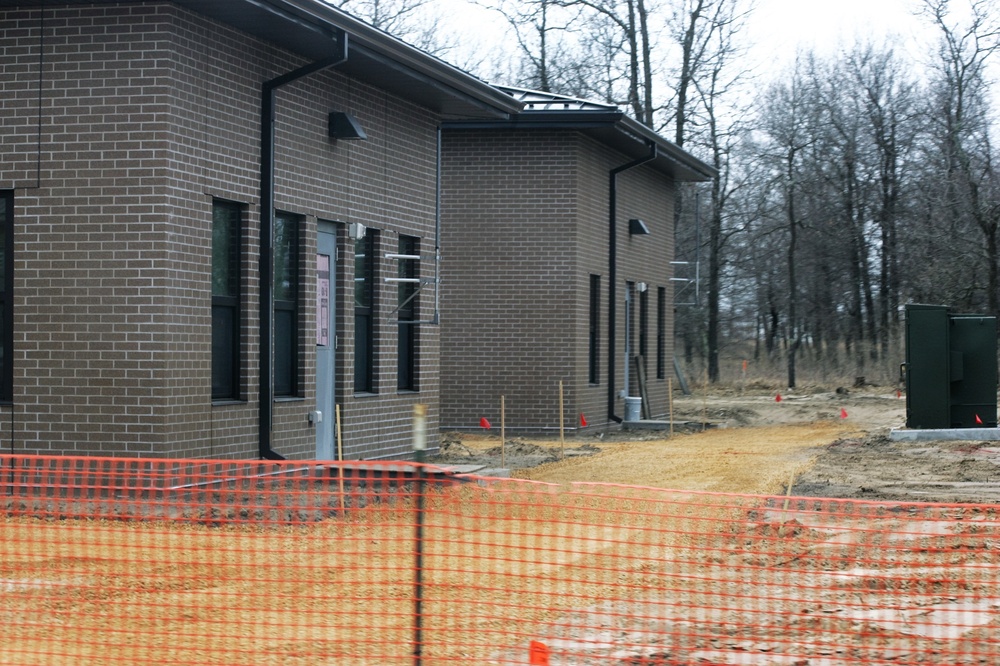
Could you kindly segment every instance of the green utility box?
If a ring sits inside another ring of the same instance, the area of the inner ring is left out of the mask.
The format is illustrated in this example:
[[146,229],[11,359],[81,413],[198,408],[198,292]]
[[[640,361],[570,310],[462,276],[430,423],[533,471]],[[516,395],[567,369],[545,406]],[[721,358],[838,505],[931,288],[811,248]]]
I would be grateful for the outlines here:
[[907,305],[905,310],[906,324],[906,366],[907,416],[906,427],[916,429],[997,427],[997,317],[953,314],[945,306]]

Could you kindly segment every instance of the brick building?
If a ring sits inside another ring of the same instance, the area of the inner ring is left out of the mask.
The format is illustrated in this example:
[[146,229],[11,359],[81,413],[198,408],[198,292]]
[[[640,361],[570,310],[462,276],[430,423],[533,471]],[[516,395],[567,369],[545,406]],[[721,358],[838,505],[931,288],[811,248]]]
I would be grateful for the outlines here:
[[405,281],[434,277],[437,240],[439,124],[448,119],[502,120],[521,109],[520,101],[316,0],[101,0],[0,0],[0,249],[0,448],[14,453],[105,454],[176,457],[334,457],[334,403],[342,407],[344,458],[398,457],[408,454],[412,405],[428,404],[431,437],[438,427],[439,340],[436,316],[435,292]]
[[667,378],[672,371],[674,202],[676,182],[711,180],[716,171],[611,106],[539,92],[505,89],[526,106],[514,119],[445,122],[443,135],[442,300],[441,427],[446,430],[476,427],[483,415],[495,423],[504,397],[507,426],[515,430],[554,430],[559,427],[558,384],[562,380],[566,426],[581,426],[580,413],[591,427],[618,421],[625,415],[625,396],[640,397],[638,356],[642,363],[649,416],[662,416],[667,410]]

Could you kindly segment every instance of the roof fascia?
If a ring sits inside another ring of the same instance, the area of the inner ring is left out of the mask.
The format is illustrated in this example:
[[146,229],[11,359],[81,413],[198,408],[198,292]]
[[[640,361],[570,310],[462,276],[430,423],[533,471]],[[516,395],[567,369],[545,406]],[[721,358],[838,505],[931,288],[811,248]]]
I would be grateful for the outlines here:
[[[492,108],[504,114],[517,113],[523,108],[523,104],[504,92],[475,77],[380,30],[332,6],[318,0],[233,0],[240,2],[264,2],[284,9],[294,14],[303,15],[324,25],[344,30],[349,34],[352,48],[363,47],[372,54],[378,54],[383,65],[393,63],[399,71],[409,70],[424,82],[435,82],[438,89],[444,92],[453,91],[479,102],[479,106]],[[190,5],[196,6],[199,0],[186,0]]]
[[675,144],[667,140],[647,126],[626,115],[621,122],[621,130],[636,134],[642,142],[651,141],[656,142],[661,157],[665,157],[700,176],[702,181],[714,180],[719,174],[715,168],[698,159]]
[[625,116],[621,111],[525,111],[505,120],[458,120],[442,123],[442,127],[446,129],[552,129],[582,129],[612,127]]
[[668,170],[679,180],[697,182],[711,181],[719,176],[717,170],[665,139],[654,131],[620,111],[525,111],[508,120],[450,121],[441,124],[445,130],[494,129],[564,129],[584,131],[598,129],[613,130],[618,139],[633,142],[642,151],[651,142],[657,146],[658,154],[657,161],[662,160],[674,166]]
[[[308,57],[314,57],[316,49],[325,50],[325,40],[333,40],[339,31],[346,31],[352,49],[363,50],[368,57],[421,85],[431,85],[437,93],[478,109],[480,114],[501,119],[519,112],[524,105],[506,93],[468,73],[414,47],[320,0],[97,0],[97,4],[116,5],[133,5],[170,3],[245,31],[248,27],[230,19],[234,11],[244,7],[247,12],[262,13],[297,29],[309,46],[285,43],[280,45]],[[0,8],[37,8],[46,9],[95,3],[95,0],[0,0]]]

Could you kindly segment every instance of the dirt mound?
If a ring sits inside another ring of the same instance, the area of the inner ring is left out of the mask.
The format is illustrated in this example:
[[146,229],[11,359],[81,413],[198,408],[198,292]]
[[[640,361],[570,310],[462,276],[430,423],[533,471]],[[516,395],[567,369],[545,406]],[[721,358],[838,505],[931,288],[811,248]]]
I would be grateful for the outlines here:
[[519,439],[514,439],[505,441],[505,447],[497,446],[486,451],[486,455],[498,456],[504,454],[515,457],[522,456],[540,456],[544,458],[551,458],[553,461],[559,458],[548,448]]

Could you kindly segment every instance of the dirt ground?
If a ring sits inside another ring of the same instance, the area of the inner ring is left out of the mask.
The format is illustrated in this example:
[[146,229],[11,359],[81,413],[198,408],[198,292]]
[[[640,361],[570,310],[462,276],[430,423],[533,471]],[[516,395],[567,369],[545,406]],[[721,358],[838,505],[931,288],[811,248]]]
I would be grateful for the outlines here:
[[[585,481],[673,488],[681,493],[654,493],[638,488],[579,495],[583,503],[547,504],[548,489],[531,484],[527,494],[497,495],[491,484],[452,484],[432,499],[451,532],[430,538],[425,565],[428,617],[440,618],[439,634],[422,633],[433,663],[524,664],[529,637],[574,655],[559,664],[687,664],[848,666],[859,663],[998,664],[994,509],[930,507],[928,512],[887,511],[876,530],[859,511],[796,509],[781,498],[715,496],[691,501],[684,491],[978,501],[988,499],[1000,460],[1000,443],[896,444],[887,439],[888,428],[903,425],[905,402],[892,388],[858,391],[804,391],[777,399],[770,392],[725,392],[677,398],[674,433],[610,430],[559,440],[510,438],[503,448],[495,434],[451,436],[437,464],[484,465],[483,473],[504,465],[517,477],[562,484]],[[247,502],[251,513],[218,514],[233,524],[129,521],[112,512],[100,519],[68,520],[59,512],[32,518],[19,499],[10,499],[0,523],[0,618],[5,628],[0,664],[172,663],[289,665],[410,663],[411,655],[386,656],[412,639],[414,518],[405,502],[373,502],[355,516],[286,526],[266,524],[275,496],[234,493],[233,507]],[[599,505],[605,521],[580,532],[569,518],[573,506],[588,513]],[[173,509],[220,511],[215,493],[204,504],[192,490]],[[672,512],[635,511],[650,496],[671,498]],[[240,522],[261,510],[264,522]]]
[[502,451],[498,432],[445,435],[440,454],[430,461],[442,465],[484,465],[482,474],[498,468],[510,468],[512,476],[555,483],[583,481],[755,494],[787,494],[812,496],[943,502],[1000,502],[1000,442],[892,442],[888,431],[905,425],[905,397],[893,387],[872,386],[859,389],[816,388],[780,394],[770,391],[711,389],[706,393],[674,398],[674,432],[621,429],[618,425],[604,432],[568,435],[562,443],[555,437],[509,437]]

